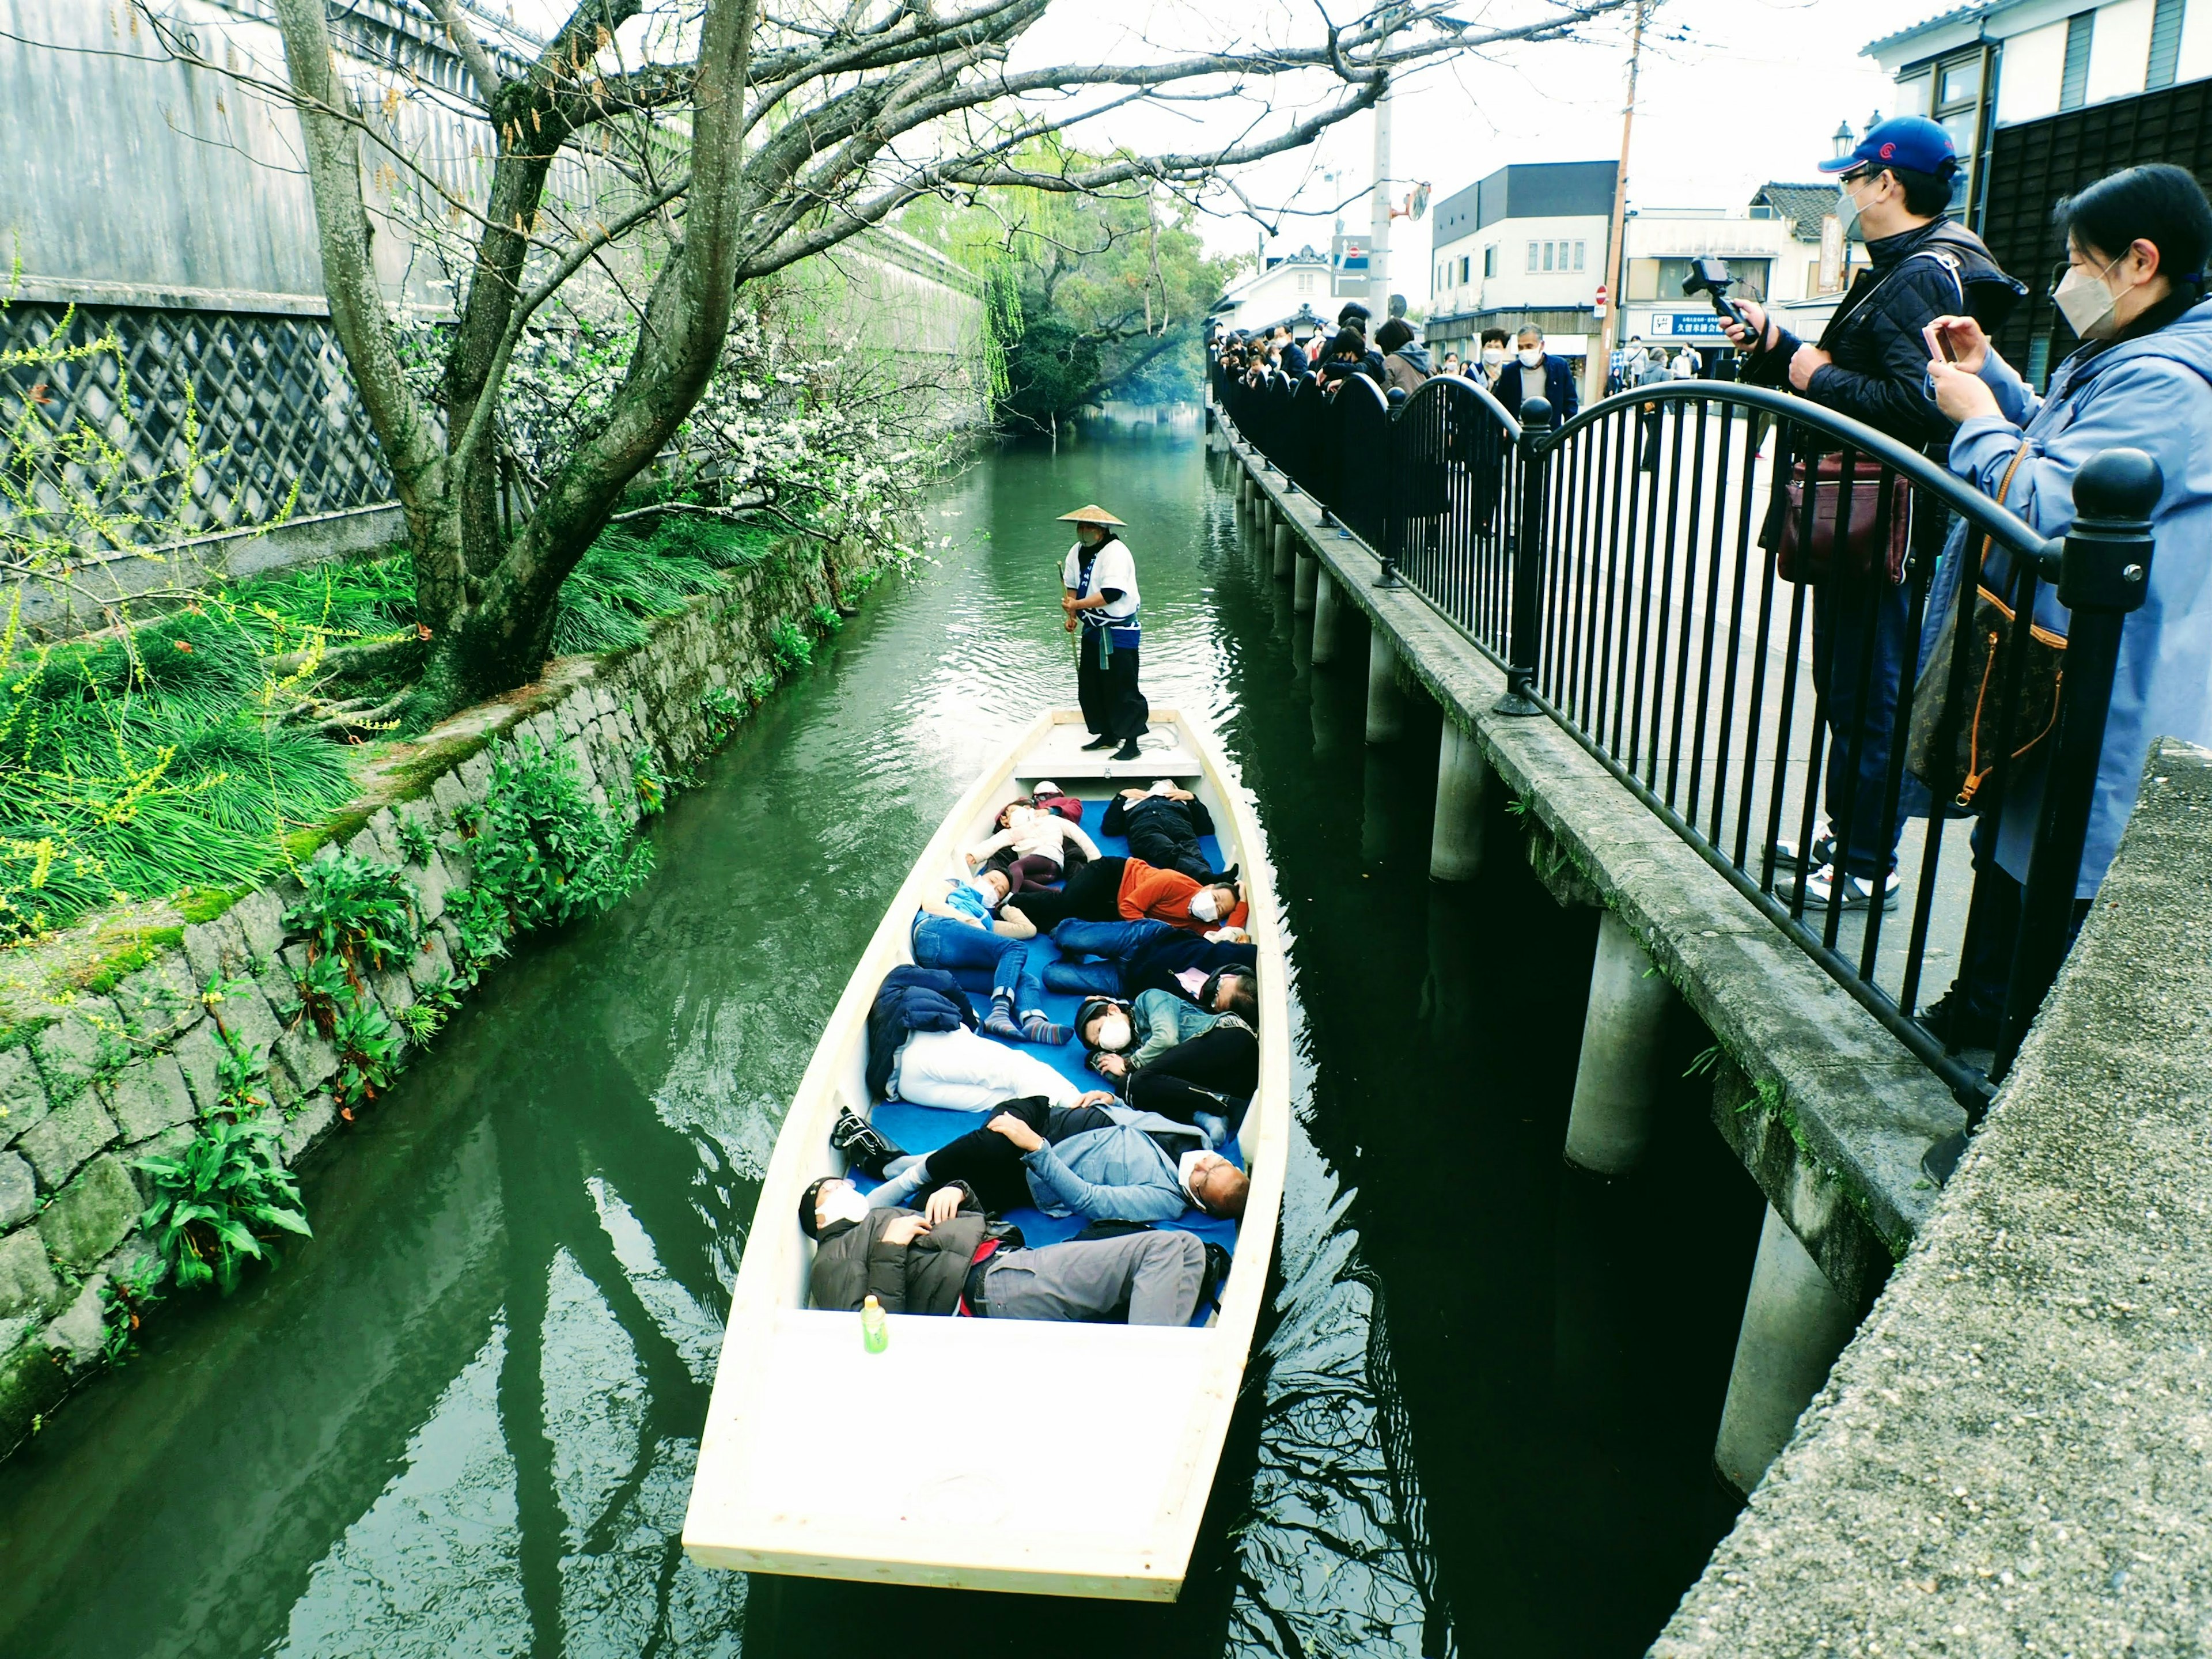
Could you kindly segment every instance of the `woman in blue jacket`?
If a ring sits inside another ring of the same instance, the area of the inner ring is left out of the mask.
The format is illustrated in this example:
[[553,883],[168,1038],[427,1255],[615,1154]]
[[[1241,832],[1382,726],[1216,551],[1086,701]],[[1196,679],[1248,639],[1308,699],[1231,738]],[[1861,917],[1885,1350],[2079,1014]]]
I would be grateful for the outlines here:
[[[2212,302],[2205,296],[2204,266],[2212,248],[2212,208],[2194,178],[2179,167],[2153,164],[2110,175],[2058,207],[2069,253],[2052,298],[2083,343],[2052,374],[2048,395],[2038,398],[1967,317],[1942,317],[1928,326],[1931,380],[1942,411],[1960,423],[1948,452],[1951,469],[1995,497],[2011,472],[2002,503],[2046,536],[2063,536],[2073,524],[2072,484],[2076,470],[2099,453],[2124,446],[2148,452],[2160,465],[2165,487],[2152,516],[2154,550],[2148,599],[2125,621],[2076,895],[2086,902],[2100,884],[2131,813],[2150,740],[2161,735],[2212,743]],[[1987,1046],[1996,1036],[2048,760],[2046,745],[2008,782],[2001,818],[1976,829],[1978,881],[1996,883],[1996,899],[1977,891],[1982,921],[1966,981],[1923,1018],[1957,1046]],[[1923,656],[1959,594],[1963,536],[1956,536],[1928,611]],[[2051,584],[2037,587],[2037,622],[2063,635],[2069,619]],[[1992,547],[1985,567],[1992,591],[2009,591],[2014,577],[2002,550]],[[1956,362],[1945,362],[1939,340],[1949,344]]]

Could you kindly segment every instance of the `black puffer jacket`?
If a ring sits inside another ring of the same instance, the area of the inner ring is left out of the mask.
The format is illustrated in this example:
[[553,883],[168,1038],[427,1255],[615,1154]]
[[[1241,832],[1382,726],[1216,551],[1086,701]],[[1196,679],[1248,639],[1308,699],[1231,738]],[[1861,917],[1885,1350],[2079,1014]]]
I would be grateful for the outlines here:
[[979,1024],[965,994],[954,976],[946,971],[902,965],[887,973],[868,1017],[866,1083],[872,1098],[884,1098],[890,1081],[894,1058],[908,1035],[915,1031],[948,1031],[963,1024],[974,1030]]
[[[1805,396],[1917,448],[1947,449],[1953,426],[1938,408],[1927,386],[1928,351],[1922,331],[1936,316],[1966,312],[1992,333],[2027,290],[2024,285],[2002,270],[1977,234],[1942,216],[1923,227],[1866,244],[1873,268],[1860,270],[1818,342],[1834,361],[1815,373]],[[1755,355],[1743,377],[1748,384],[1787,387],[1790,361],[1802,342],[1784,329],[1775,349]]]
[[1109,805],[1100,830],[1106,836],[1127,836],[1132,855],[1158,868],[1173,869],[1203,882],[1214,873],[1200,848],[1200,837],[1215,833],[1215,827],[1203,803],[1194,799],[1187,803],[1148,794],[1134,799],[1117,794]]
[[989,1230],[988,1219],[969,1192],[952,1220],[935,1225],[904,1246],[884,1244],[881,1236],[895,1219],[917,1212],[900,1206],[872,1210],[863,1222],[842,1224],[826,1231],[819,1242],[809,1280],[811,1304],[817,1310],[851,1311],[860,1309],[866,1294],[873,1294],[886,1312],[943,1316],[955,1314],[972,1257]]

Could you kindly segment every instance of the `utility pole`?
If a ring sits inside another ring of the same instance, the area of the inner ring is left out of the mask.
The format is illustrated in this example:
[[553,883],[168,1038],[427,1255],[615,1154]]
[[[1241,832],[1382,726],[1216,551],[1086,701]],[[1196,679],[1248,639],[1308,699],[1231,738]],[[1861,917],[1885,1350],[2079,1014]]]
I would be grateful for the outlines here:
[[1391,207],[1389,188],[1392,136],[1392,99],[1387,91],[1374,106],[1373,187],[1370,246],[1369,258],[1373,321],[1370,327],[1378,326],[1387,315],[1389,297],[1389,267]]
[[1632,118],[1635,106],[1641,45],[1650,0],[1636,0],[1623,118],[1621,146],[1609,227],[1605,266],[1608,278],[1606,313],[1601,323],[1597,348],[1586,361],[1584,403],[1593,402],[1602,397],[1625,298],[1626,252],[1623,245]]

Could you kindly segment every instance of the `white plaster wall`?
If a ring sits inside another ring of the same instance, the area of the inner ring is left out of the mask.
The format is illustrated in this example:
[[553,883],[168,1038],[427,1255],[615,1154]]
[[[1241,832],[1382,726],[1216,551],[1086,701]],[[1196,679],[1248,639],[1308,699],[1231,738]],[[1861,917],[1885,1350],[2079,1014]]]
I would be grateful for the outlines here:
[[2090,103],[2142,93],[2145,88],[2151,32],[2156,0],[2117,0],[2097,9],[2088,66],[2085,100]]
[[[2005,40],[1999,61],[1996,120],[2000,125],[2036,119],[2056,112],[2059,107],[2068,25],[2062,20]],[[2212,13],[2212,3],[2201,0],[2199,9]]]
[[2177,82],[2212,76],[2212,0],[2197,0],[2185,8],[2176,72]]
[[[1594,301],[1595,287],[1603,280],[1607,221],[1599,216],[1504,219],[1484,228],[1482,243],[1498,245],[1498,275],[1481,284],[1480,304],[1486,308],[1508,307],[1534,309],[1588,306]],[[1585,242],[1584,269],[1529,272],[1527,269],[1528,243],[1561,240]]]

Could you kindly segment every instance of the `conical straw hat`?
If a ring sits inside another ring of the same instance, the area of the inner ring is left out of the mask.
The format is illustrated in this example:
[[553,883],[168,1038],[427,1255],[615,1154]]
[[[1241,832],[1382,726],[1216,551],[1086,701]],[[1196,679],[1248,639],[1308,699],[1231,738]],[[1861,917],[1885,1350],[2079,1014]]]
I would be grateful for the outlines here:
[[1060,516],[1060,520],[1081,523],[1091,523],[1109,526],[1125,526],[1125,522],[1094,504]]

